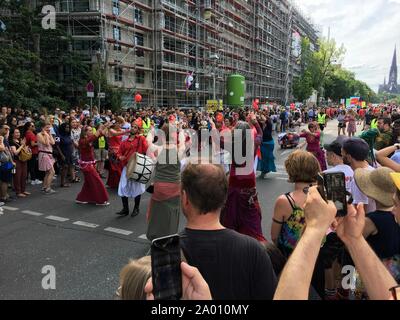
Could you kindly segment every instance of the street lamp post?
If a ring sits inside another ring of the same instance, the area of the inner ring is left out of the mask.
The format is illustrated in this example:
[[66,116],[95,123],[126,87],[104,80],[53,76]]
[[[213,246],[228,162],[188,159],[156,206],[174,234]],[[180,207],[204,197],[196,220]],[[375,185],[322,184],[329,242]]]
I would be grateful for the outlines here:
[[215,102],[216,98],[216,66],[219,59],[219,56],[216,54],[212,54],[211,56],[210,54],[210,58],[213,62],[213,69],[214,69],[212,74],[213,76],[213,99]]
[[97,60],[99,69],[99,73],[98,94],[98,104],[99,112],[101,115],[101,99],[100,95],[101,89],[101,67],[102,63],[101,56],[101,51],[97,51]]

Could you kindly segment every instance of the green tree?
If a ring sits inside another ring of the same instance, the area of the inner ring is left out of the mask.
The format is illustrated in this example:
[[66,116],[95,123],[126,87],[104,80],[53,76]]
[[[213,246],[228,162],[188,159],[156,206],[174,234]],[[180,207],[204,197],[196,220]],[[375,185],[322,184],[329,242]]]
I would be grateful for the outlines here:
[[74,103],[84,87],[87,80],[88,67],[71,49],[72,39],[66,34],[62,25],[57,25],[56,30],[44,30],[41,25],[40,8],[35,11],[30,8],[29,1],[8,1],[0,0],[1,7],[10,11],[11,15],[3,19],[7,27],[7,31],[0,35],[0,67],[4,75],[4,92],[0,97],[0,104],[6,104],[19,107],[32,108],[46,107],[50,109],[56,107],[66,108],[70,105],[66,102]]
[[327,78],[334,73],[336,66],[340,65],[343,61],[346,50],[343,45],[338,48],[334,39],[329,40],[321,39],[318,42],[318,50],[313,53],[311,60],[311,63],[307,66],[312,75],[312,83],[313,87],[318,93],[318,103],[320,95],[322,95]]

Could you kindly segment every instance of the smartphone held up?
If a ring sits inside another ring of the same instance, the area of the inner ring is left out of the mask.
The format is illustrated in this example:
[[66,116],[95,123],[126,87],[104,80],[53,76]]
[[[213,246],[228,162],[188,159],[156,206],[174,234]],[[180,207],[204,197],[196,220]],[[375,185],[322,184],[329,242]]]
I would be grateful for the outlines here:
[[350,194],[347,192],[346,187],[345,174],[342,172],[335,172],[333,173],[324,173],[318,175],[318,190],[322,197],[326,201],[332,201],[335,205],[337,209],[337,216],[342,217],[347,216],[347,205],[352,202]]
[[153,293],[155,300],[179,300],[182,295],[182,289],[181,260],[181,255],[179,235],[173,235],[155,239],[152,241],[151,250]]

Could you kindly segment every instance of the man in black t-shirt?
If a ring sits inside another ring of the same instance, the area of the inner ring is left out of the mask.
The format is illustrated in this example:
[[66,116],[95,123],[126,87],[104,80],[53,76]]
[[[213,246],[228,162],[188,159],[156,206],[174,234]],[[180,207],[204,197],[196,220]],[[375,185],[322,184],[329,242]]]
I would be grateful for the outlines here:
[[186,229],[181,234],[181,244],[184,255],[190,265],[197,267],[209,286],[213,299],[222,300],[267,300],[272,299],[277,285],[277,280],[269,257],[261,244],[251,237],[240,234],[233,230],[227,229],[220,224],[220,213],[227,197],[228,183],[223,168],[217,165],[205,164],[195,165],[189,164],[182,175],[181,199],[182,209],[187,219]]

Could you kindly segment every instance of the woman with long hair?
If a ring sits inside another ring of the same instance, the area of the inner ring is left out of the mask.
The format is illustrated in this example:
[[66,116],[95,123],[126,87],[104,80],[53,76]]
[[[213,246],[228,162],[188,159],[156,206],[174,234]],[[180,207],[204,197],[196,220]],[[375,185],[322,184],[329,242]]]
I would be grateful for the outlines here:
[[44,176],[43,186],[42,190],[47,194],[52,194],[56,192],[51,187],[52,182],[55,174],[54,166],[55,160],[53,156],[53,146],[55,145],[55,141],[51,133],[51,122],[42,122],[42,131],[37,134],[38,146],[39,153],[38,157],[39,165],[39,170],[45,172],[45,178]]
[[31,185],[37,185],[42,184],[41,178],[42,174],[39,170],[38,163],[38,146],[37,137],[35,131],[35,124],[32,122],[26,122],[24,126],[23,134],[26,141],[26,145],[31,149],[32,154],[32,158],[28,162],[28,169],[31,181]]
[[69,172],[72,181],[75,181],[75,172],[73,164],[73,158],[74,146],[73,141],[71,135],[71,127],[69,123],[62,123],[59,129],[60,144],[59,144],[61,152],[59,162],[61,177],[61,187],[70,187],[70,185],[66,183],[67,174]]
[[[254,133],[249,123],[251,122],[258,134],[262,136],[262,131],[253,112],[248,116],[248,122],[243,121],[238,121],[235,126],[231,144],[229,147],[229,141],[224,140],[225,149],[232,150],[232,162],[229,179],[228,199],[224,208],[221,214],[221,223],[226,227],[238,231],[238,232],[252,237],[263,243],[267,242],[262,232],[261,222],[262,216],[256,188],[256,179],[254,169],[254,161],[258,144],[254,137]],[[246,153],[246,146],[252,143],[254,148],[252,155]],[[239,156],[240,152],[234,151],[237,147],[242,152]],[[212,127],[215,129],[215,125],[211,119]]]
[[261,159],[259,159],[257,171],[261,171],[261,178],[265,178],[265,175],[270,172],[276,172],[275,160],[274,153],[274,140],[272,136],[272,122],[269,117],[261,116],[260,122],[263,132],[261,148]]
[[[179,139],[177,135],[178,128],[172,124],[164,124],[161,129],[163,134],[160,140],[161,146],[155,152],[157,160],[154,177],[154,191],[151,198],[148,210],[148,223],[147,238],[150,240],[176,233],[178,232],[180,209],[180,187],[181,177],[180,173],[181,165],[180,160],[185,156],[185,138],[182,130],[179,130],[180,134]],[[148,138],[151,142],[151,132]]]
[[348,136],[353,138],[357,130],[356,123],[356,114],[353,109],[350,109],[347,113],[345,119],[345,120],[347,124],[347,128]]
[[304,129],[300,135],[301,138],[306,138],[307,144],[306,150],[314,155],[318,160],[320,164],[322,171],[326,170],[327,168],[325,156],[325,154],[320,145],[320,133],[318,125],[314,122],[310,123],[309,123],[308,127],[309,131]]
[[23,198],[31,194],[26,192],[27,168],[27,161],[20,160],[20,155],[23,150],[27,150],[26,142],[25,138],[21,139],[21,134],[19,129],[16,128],[10,133],[11,138],[10,142],[9,140],[11,152],[13,156],[13,160],[16,165],[15,168],[15,172],[13,180],[14,187],[17,197]]
[[92,203],[98,205],[109,205],[108,201],[109,197],[102,180],[95,167],[95,160],[93,142],[103,135],[103,125],[98,130],[95,135],[91,126],[87,126],[82,129],[80,141],[79,142],[79,152],[81,157],[79,162],[81,170],[84,175],[84,183],[81,190],[76,199],[77,204],[83,204]]
[[107,132],[109,151],[108,157],[109,159],[109,169],[107,182],[107,186],[113,189],[117,188],[119,184],[122,171],[123,167],[121,163],[118,159],[118,151],[121,145],[123,137],[127,132],[121,128],[124,123],[125,123],[125,119],[121,117],[118,117],[116,122],[113,125]]

